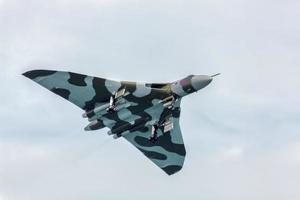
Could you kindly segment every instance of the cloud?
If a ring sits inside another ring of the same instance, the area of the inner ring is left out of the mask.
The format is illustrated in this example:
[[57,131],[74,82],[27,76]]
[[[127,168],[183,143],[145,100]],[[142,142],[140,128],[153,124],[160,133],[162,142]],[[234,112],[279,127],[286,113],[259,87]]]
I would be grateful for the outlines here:
[[244,148],[242,147],[230,147],[229,149],[225,150],[222,154],[223,159],[226,160],[232,160],[239,159],[241,156],[242,158],[242,156],[244,152]]
[[[299,2],[243,1],[155,1],[148,2],[132,0],[100,1],[72,1],[41,2],[32,0],[24,2],[10,1],[0,1],[0,70],[0,100],[0,199],[75,199],[194,199],[273,199],[296,199],[300,194],[298,188],[300,177],[299,170],[299,109],[297,105],[300,97],[297,92],[299,87],[299,29],[295,22],[299,17],[298,6]],[[103,77],[151,82],[159,82],[176,80],[189,74],[204,74],[223,73],[204,90],[185,98],[182,102],[181,127],[187,150],[187,157],[183,170],[174,176],[168,178],[139,152],[123,140],[113,140],[105,134],[107,129],[88,134],[82,130],[88,122],[81,118],[82,111],[69,103],[21,76],[27,70],[39,68],[65,70]]]

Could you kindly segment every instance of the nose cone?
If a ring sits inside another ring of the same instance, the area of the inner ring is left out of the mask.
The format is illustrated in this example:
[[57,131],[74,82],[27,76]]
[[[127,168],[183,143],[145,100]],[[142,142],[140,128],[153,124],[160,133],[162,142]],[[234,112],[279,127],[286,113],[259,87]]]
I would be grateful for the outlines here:
[[199,90],[205,87],[212,81],[212,77],[211,76],[203,75],[196,75],[192,77],[191,82],[192,86],[195,90]]

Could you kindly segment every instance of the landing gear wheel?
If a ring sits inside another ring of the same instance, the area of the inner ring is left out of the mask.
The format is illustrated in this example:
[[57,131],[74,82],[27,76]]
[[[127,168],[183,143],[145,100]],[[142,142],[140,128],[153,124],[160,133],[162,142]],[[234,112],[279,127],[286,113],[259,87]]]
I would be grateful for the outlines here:
[[111,96],[110,99],[110,103],[108,108],[107,109],[108,113],[112,113],[115,112],[115,107],[116,101],[115,94]]
[[149,139],[150,142],[155,143],[158,139],[157,135],[158,125],[153,125],[152,128],[152,133]]

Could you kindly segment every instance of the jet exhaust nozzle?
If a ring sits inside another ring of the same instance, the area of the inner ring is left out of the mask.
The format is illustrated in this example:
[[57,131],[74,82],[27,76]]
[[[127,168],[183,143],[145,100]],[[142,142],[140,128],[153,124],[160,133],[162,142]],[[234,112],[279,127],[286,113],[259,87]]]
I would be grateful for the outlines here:
[[86,131],[91,131],[100,129],[105,127],[101,121],[98,120],[94,120],[96,121],[93,121],[87,125],[84,129]]

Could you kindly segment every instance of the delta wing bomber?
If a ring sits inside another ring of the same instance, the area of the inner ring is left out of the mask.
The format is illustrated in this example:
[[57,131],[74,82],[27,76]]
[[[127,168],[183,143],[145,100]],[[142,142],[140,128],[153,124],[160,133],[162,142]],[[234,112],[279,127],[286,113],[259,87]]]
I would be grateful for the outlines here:
[[56,94],[64,98],[84,110],[83,117],[88,119],[89,123],[85,128],[86,132],[101,129],[105,127],[109,128],[108,135],[112,135],[115,139],[123,137],[132,144],[154,163],[169,175],[171,175],[181,170],[185,158],[186,152],[179,124],[181,99],[185,96],[197,91],[208,85],[217,74],[212,76],[200,75],[191,75],[178,81],[167,83],[141,83],[122,81],[117,81],[84,75],[70,72],[43,70],[33,70],[22,74]]

